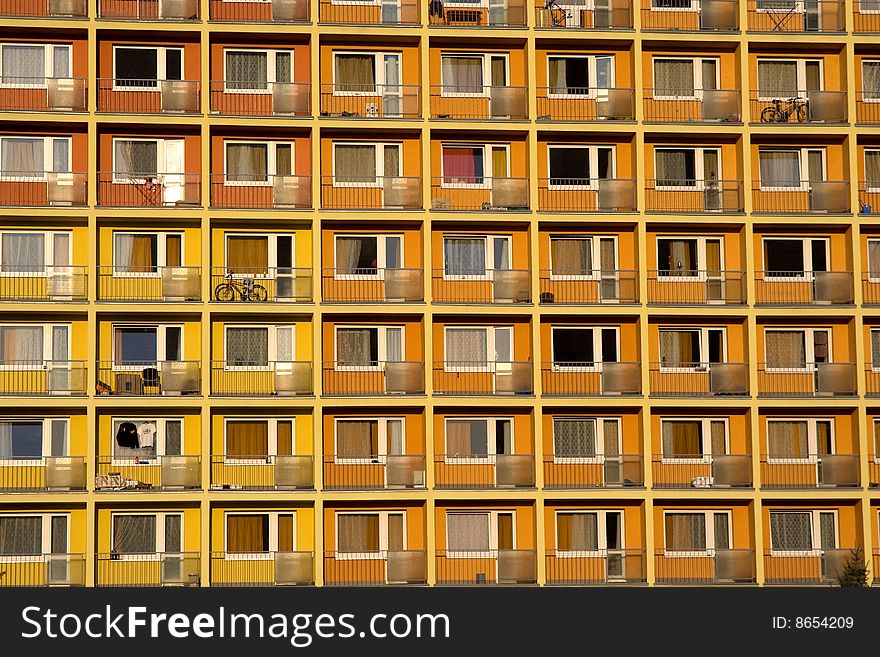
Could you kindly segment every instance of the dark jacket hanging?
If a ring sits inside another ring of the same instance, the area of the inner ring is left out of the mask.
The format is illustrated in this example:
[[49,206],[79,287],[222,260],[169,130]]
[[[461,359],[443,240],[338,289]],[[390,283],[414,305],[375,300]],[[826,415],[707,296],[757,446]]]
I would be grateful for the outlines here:
[[118,428],[116,436],[116,442],[120,447],[133,448],[139,448],[139,441],[136,426],[130,422],[123,422]]

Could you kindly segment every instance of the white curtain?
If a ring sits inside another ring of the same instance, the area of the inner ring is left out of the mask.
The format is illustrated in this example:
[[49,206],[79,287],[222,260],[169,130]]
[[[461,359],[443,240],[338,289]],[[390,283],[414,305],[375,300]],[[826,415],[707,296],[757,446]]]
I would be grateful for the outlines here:
[[483,61],[481,57],[471,57],[443,56],[441,64],[441,79],[445,91],[456,93],[483,93]]
[[767,187],[799,187],[801,178],[799,153],[795,151],[759,151],[760,174],[761,184]]
[[449,328],[446,334],[446,361],[451,363],[472,364],[485,364],[488,359],[488,351],[487,332],[482,329],[471,329]]
[[226,359],[229,365],[237,365],[266,366],[268,362],[269,331],[264,327],[229,327],[226,334]]
[[115,172],[118,177],[142,178],[147,177],[154,178],[158,176],[158,141],[115,140]]
[[226,84],[227,88],[236,90],[267,89],[268,54],[263,52],[231,51],[226,53]]
[[0,167],[4,174],[15,176],[37,177],[43,176],[45,171],[44,154],[44,142],[42,138],[16,138],[4,137],[0,143]]
[[45,61],[44,46],[14,45],[3,45],[2,50],[2,75],[6,84],[44,84],[45,74]]
[[447,275],[482,275],[486,274],[485,240],[477,238],[446,238],[444,242],[444,255]]
[[798,95],[797,69],[797,63],[790,61],[786,62],[778,61],[758,61],[758,82],[759,96],[767,98],[790,98]]
[[794,550],[799,551],[812,549],[811,512],[770,512],[771,547],[775,550]]
[[120,554],[139,554],[156,552],[156,539],[157,519],[156,515],[113,515],[113,551]]
[[10,459],[13,457],[12,434],[13,425],[9,422],[0,422],[0,459]]
[[553,425],[554,453],[556,457],[587,457],[596,455],[596,421],[592,419],[555,419]]
[[336,242],[336,259],[337,273],[342,274],[354,274],[358,273],[358,265],[363,247],[364,238],[354,237],[337,237]]
[[875,100],[880,99],[880,61],[862,61],[863,80],[862,84],[863,90],[863,98],[866,100]]
[[694,74],[694,61],[683,59],[654,59],[654,96],[676,96],[691,97],[695,95]]
[[0,362],[20,361],[43,362],[43,327],[11,326],[0,327]]
[[59,47],[57,46],[53,48],[53,68],[52,75],[56,78],[70,78],[70,48],[66,47]]
[[338,363],[344,365],[371,365],[371,340],[373,333],[373,329],[365,328],[344,328],[337,330],[337,342],[336,347]]
[[45,239],[42,233],[5,233],[2,237],[2,252],[0,256],[2,260],[2,271],[7,273],[40,272],[45,269]]

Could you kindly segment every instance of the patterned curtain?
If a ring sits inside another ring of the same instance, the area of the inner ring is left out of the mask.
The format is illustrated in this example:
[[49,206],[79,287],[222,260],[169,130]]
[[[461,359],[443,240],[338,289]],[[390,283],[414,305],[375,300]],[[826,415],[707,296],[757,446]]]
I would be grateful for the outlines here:
[[770,511],[771,548],[775,550],[783,550],[804,551],[812,549],[812,537],[811,522],[812,514],[808,512],[774,512]]
[[806,421],[774,421],[768,422],[768,453],[770,458],[805,458],[809,455],[808,436],[808,426]]
[[800,331],[774,331],[765,331],[765,351],[767,368],[804,368],[806,363],[805,334]]
[[694,75],[694,61],[685,59],[654,59],[654,96],[668,96],[691,97],[695,96]]
[[558,457],[591,457],[596,455],[596,419],[554,419],[553,427],[554,455]]
[[369,366],[372,362],[371,344],[375,329],[363,328],[346,328],[337,330],[336,359],[340,365]]
[[228,89],[238,90],[267,89],[268,54],[264,52],[232,51],[226,53],[226,85]]
[[249,182],[267,181],[269,172],[268,167],[268,144],[236,143],[226,143],[226,176],[228,181]]
[[875,100],[880,99],[880,61],[873,60],[869,61],[863,60],[862,64],[863,82],[862,80],[863,96],[864,100]]
[[448,552],[467,551],[484,551],[490,549],[489,528],[490,517],[488,513],[447,513],[447,548]]
[[478,366],[488,362],[488,352],[487,331],[482,329],[449,328],[446,332],[446,362]]
[[[866,188],[871,189],[877,189],[880,185],[880,150],[864,150]],[[878,99],[880,99],[880,93],[878,93]],[[877,67],[880,68],[880,62]]]
[[486,273],[486,249],[485,240],[481,238],[444,238],[444,258],[447,275],[474,275],[481,276]]
[[44,46],[16,45],[7,44],[2,47],[2,74],[5,84],[23,84],[40,85],[44,84],[45,74],[45,55]]
[[680,186],[693,176],[688,174],[694,170],[694,151],[662,149],[655,151],[655,160],[656,164],[655,181],[655,186]]
[[153,515],[113,515],[113,551],[122,554],[143,554],[156,552],[156,539],[157,517]]
[[376,145],[338,144],[334,148],[334,174],[336,183],[372,183],[376,181],[377,172],[376,157]]
[[711,444],[711,454],[717,456],[727,454],[726,439],[726,427],[724,422],[719,420],[714,422],[714,420],[710,422]]
[[717,550],[724,550],[729,549],[729,517],[727,513],[714,513],[714,537],[715,543],[714,548]]
[[115,140],[115,176],[122,178],[156,178],[160,172],[158,170],[158,142],[152,141]]
[[336,448],[338,457],[351,458],[368,458],[378,454],[378,420],[344,420],[336,422]]
[[0,556],[38,555],[42,553],[42,518],[38,516],[0,516]]
[[348,553],[379,552],[379,514],[338,514],[337,518],[338,534],[337,540],[339,552]]
[[269,358],[269,330],[265,327],[228,327],[226,335],[226,360],[229,365],[238,366],[268,366]]
[[668,513],[665,517],[666,539],[666,549],[673,551],[702,551],[706,549],[706,519],[704,513]]
[[758,61],[758,84],[759,96],[766,98],[790,98],[798,95],[797,69],[797,63],[792,61],[768,61]]
[[591,239],[576,239],[560,238],[551,240],[551,255],[553,274],[558,275],[590,275],[593,269],[592,262]]

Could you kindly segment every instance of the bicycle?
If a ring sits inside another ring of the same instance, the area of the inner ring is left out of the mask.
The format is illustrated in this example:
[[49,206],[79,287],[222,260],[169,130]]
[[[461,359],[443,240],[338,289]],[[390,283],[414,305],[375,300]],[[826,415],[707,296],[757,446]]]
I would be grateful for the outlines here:
[[548,13],[550,19],[551,27],[566,27],[567,19],[567,14],[565,10],[561,8],[556,0],[545,0],[545,4],[544,8]]
[[[775,99],[772,101],[773,105],[766,107],[762,110],[760,118],[762,122],[788,122],[791,116],[795,115],[797,122],[807,122],[807,100],[796,97],[785,99]],[[787,104],[783,108],[783,103]]]
[[246,277],[240,280],[233,278],[232,272],[227,272],[225,276],[226,281],[217,285],[214,291],[214,297],[219,301],[234,301],[237,295],[240,301],[266,302],[268,298],[268,292],[264,286],[254,283],[253,277]]

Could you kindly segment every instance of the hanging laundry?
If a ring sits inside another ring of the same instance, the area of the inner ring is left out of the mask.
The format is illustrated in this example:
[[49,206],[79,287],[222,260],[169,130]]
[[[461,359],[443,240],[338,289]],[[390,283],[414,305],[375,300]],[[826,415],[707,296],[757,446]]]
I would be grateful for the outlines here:
[[151,422],[142,422],[137,427],[137,434],[140,447],[144,448],[149,447],[153,447],[155,443],[156,425]]
[[136,426],[130,422],[123,422],[118,427],[116,435],[116,442],[120,447],[131,448],[138,448],[139,446],[138,434]]

